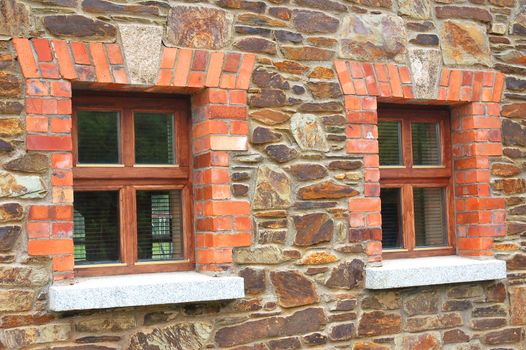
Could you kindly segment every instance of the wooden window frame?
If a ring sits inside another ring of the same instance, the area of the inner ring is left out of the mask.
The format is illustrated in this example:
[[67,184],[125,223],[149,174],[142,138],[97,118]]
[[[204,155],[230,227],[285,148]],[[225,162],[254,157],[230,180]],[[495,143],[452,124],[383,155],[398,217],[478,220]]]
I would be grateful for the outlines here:
[[[182,96],[166,95],[157,95],[141,93],[103,93],[80,91],[75,91],[73,95],[73,125],[72,129],[73,149],[73,191],[119,191],[120,251],[121,263],[76,265],[74,269],[76,276],[92,276],[193,270],[195,263],[194,241],[193,236],[192,191],[190,157],[190,110],[189,101]],[[176,190],[182,190],[183,240],[184,256],[183,260],[137,262],[137,237],[136,190]],[[120,164],[78,164],[77,110],[119,111],[120,124],[119,142],[120,148]],[[163,165],[135,164],[135,142],[133,112],[162,112],[174,114],[174,128],[176,165]]]
[[[387,259],[450,255],[457,253],[455,249],[454,200],[452,166],[450,112],[442,108],[396,107],[381,107],[378,111],[378,121],[399,121],[401,125],[401,139],[402,165],[392,166],[380,165],[380,188],[400,188],[401,202],[401,220],[403,247],[383,249],[382,256]],[[414,208],[413,187],[437,187],[445,189],[445,209],[447,233],[447,245],[434,247],[416,247],[416,238],[414,225]],[[411,125],[413,121],[420,122],[438,122],[440,126],[440,140],[442,165],[432,166],[413,166],[412,152]]]

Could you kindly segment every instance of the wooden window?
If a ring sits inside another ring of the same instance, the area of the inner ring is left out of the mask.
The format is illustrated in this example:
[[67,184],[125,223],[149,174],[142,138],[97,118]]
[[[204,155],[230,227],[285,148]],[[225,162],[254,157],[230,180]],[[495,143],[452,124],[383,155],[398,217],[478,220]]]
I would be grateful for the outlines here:
[[143,94],[96,94],[92,92],[77,92],[73,96],[74,214],[74,241],[75,273],[80,276],[190,270],[194,265],[191,212],[192,208],[189,159],[189,110],[188,101],[182,98]]
[[443,255],[454,254],[454,233],[452,203],[453,196],[449,113],[445,110],[422,110],[417,107],[409,108],[386,108],[382,106],[379,110],[378,132],[380,171],[383,257],[391,258]]

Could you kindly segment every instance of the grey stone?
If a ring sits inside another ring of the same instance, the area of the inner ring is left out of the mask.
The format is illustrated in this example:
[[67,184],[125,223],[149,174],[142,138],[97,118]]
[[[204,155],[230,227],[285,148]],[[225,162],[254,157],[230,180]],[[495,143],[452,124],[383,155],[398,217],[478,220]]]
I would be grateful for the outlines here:
[[7,349],[16,349],[25,348],[30,345],[50,343],[57,343],[57,342],[69,340],[71,333],[71,324],[49,324],[47,325],[24,327],[5,330],[0,336],[0,344],[5,345]]
[[212,277],[195,272],[173,272],[171,273],[157,273],[134,275],[109,276],[77,279],[75,284],[61,283],[54,283],[49,290],[49,309],[53,311],[83,310],[134,306],[166,304],[233,299],[244,297],[243,277]]
[[278,264],[290,260],[290,258],[284,256],[281,249],[277,247],[272,245],[257,247],[242,248],[234,249],[234,256],[233,260],[239,264]]
[[440,50],[432,49],[427,49],[413,48],[408,51],[410,67],[412,73],[415,99],[436,99],[438,82],[439,77],[442,65],[442,59]]
[[39,176],[19,175],[6,172],[0,170],[0,198],[43,198],[47,192],[43,181]]
[[156,328],[150,333],[139,332],[131,337],[129,350],[155,349],[194,350],[203,349],[206,342],[211,334],[212,328],[211,324],[200,322],[192,322],[190,323],[181,323],[161,328]]
[[432,7],[430,1],[431,0],[398,0],[398,12],[399,14],[408,16],[412,18],[419,19],[427,19],[431,18],[431,11]]
[[321,125],[315,115],[311,114],[307,114],[295,113],[292,117],[290,123],[291,130],[294,138],[302,150],[308,150],[326,152],[330,149],[326,139],[325,134]]
[[506,278],[506,265],[504,261],[492,259],[478,260],[470,258],[455,256],[445,256],[441,257],[431,257],[412,259],[396,259],[383,261],[383,266],[379,267],[366,267],[365,287],[369,289],[384,289],[408,287],[467,282],[501,279]]
[[119,24],[118,26],[122,41],[124,55],[125,55],[131,84],[154,85],[157,80],[157,76],[159,69],[163,28],[156,26],[148,26],[143,24],[139,25],[131,24]]

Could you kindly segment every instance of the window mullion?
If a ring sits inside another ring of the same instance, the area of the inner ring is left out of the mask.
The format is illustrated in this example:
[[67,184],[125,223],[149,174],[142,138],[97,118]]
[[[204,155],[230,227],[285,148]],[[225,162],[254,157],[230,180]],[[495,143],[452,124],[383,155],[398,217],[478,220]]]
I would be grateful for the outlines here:
[[123,262],[130,266],[132,266],[135,262],[136,241],[134,236],[135,228],[135,216],[134,189],[130,186],[124,186],[121,191],[122,195],[121,226],[121,251],[123,255]]
[[415,247],[416,241],[414,225],[414,209],[413,188],[410,184],[406,184],[402,186],[402,213],[403,230],[404,248],[409,251],[413,251]]
[[412,168],[413,160],[412,154],[411,133],[411,122],[407,118],[401,119],[402,125],[402,147],[403,151],[402,155],[403,159],[403,163],[406,168]]
[[134,129],[133,112],[129,109],[123,109],[123,120],[121,123],[122,127],[122,131],[121,142],[123,162],[126,167],[133,167],[135,161],[134,142],[135,144],[134,135]]

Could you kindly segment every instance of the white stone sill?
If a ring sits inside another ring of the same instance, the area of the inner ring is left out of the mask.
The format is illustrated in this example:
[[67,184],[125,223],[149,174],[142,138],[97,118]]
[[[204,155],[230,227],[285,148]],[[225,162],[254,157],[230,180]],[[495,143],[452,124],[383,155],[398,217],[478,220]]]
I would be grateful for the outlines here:
[[504,261],[493,259],[488,259],[482,260],[457,256],[443,256],[439,257],[433,257],[384,260],[381,267],[366,267],[365,287],[369,289],[387,289],[420,286],[456,283],[480,281],[502,279],[506,278],[506,265]]
[[74,280],[75,284],[69,284],[65,281],[55,282],[49,289],[49,310],[54,311],[88,310],[123,307],[209,301],[235,299],[244,297],[244,279],[236,276],[228,277],[214,277],[195,272],[171,272],[169,273],[158,273],[80,278]]

